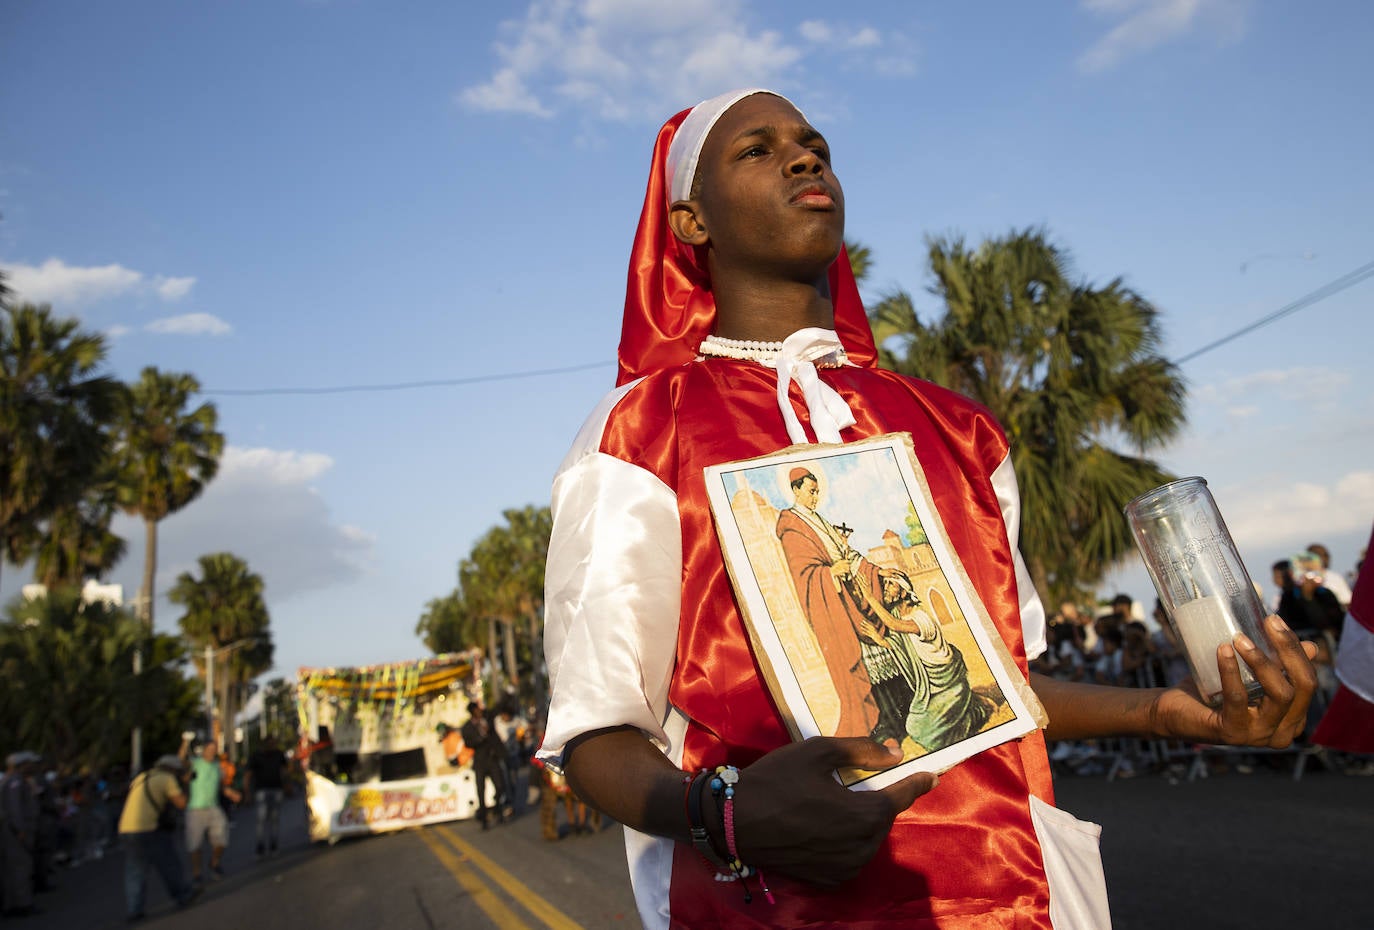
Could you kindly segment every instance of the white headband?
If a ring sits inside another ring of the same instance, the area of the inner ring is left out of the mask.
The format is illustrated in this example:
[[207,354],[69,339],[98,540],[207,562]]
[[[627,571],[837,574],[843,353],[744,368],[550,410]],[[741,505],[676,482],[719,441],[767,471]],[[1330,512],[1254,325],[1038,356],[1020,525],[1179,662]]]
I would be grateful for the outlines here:
[[675,133],[670,145],[665,164],[667,185],[670,203],[689,199],[704,142],[717,121],[729,108],[745,97],[761,93],[771,94],[787,100],[779,94],[760,87],[732,91],[704,101],[694,106]]

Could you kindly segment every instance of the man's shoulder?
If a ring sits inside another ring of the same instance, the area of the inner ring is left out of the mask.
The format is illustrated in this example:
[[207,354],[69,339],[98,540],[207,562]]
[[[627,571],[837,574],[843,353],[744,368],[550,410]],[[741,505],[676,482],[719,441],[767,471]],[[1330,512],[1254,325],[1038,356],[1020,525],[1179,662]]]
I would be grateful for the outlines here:
[[997,422],[996,418],[986,406],[970,396],[928,380],[882,368],[873,367],[857,369],[857,377],[863,380],[871,379],[885,383],[899,385],[929,406],[945,413],[981,417]]

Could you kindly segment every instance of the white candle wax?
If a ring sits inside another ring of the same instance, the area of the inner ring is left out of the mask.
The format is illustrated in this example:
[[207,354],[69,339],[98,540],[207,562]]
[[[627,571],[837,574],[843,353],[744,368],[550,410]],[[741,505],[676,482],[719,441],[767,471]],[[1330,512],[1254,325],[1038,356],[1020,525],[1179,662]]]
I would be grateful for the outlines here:
[[[1230,615],[1226,599],[1219,596],[1206,596],[1189,601],[1176,608],[1174,622],[1182,638],[1203,699],[1210,701],[1218,695],[1222,688],[1216,653],[1219,645],[1232,642],[1233,635],[1241,631]],[[1251,678],[1245,665],[1241,662],[1242,677],[1248,682]]]

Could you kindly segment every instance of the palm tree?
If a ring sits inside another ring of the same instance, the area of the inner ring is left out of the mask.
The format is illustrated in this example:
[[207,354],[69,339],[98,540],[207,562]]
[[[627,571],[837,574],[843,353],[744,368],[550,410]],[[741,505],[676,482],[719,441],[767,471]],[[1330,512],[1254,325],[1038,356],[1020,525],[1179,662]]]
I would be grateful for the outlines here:
[[127,549],[125,540],[112,532],[110,526],[116,508],[114,483],[108,480],[91,485],[80,499],[58,506],[47,520],[41,539],[35,544],[35,579],[50,590],[61,585],[81,586],[87,578],[101,578],[123,558]]
[[517,629],[523,624],[532,696],[538,701],[542,696],[542,625],[544,573],[552,521],[549,508],[528,506],[522,509],[510,509],[503,512],[505,523],[492,528],[478,541],[459,567],[459,580],[464,604],[476,616],[488,620],[488,656],[494,670],[498,668],[496,661],[496,630],[501,630],[506,682],[517,690],[521,683]]
[[12,745],[29,745],[74,771],[85,767],[98,772],[113,761],[137,719],[140,689],[144,682],[130,672],[134,651],[144,645],[144,629],[131,614],[101,602],[84,603],[78,590],[66,587],[33,599],[15,601],[8,609],[8,621],[0,625],[0,674],[7,685],[0,692],[0,728]]
[[845,248],[853,275],[858,282],[863,282],[867,277],[871,269],[872,263],[871,249],[855,240],[845,240]]
[[104,466],[110,443],[109,425],[115,414],[120,391],[118,381],[98,373],[107,349],[101,335],[79,331],[78,320],[54,318],[49,307],[22,304],[0,310],[0,561],[25,562],[44,533],[41,525],[62,508],[75,508]]
[[181,573],[169,593],[169,600],[186,608],[178,622],[186,639],[196,647],[196,659],[202,678],[210,673],[205,660],[215,663],[214,674],[220,685],[220,718],[228,726],[248,684],[257,675],[271,667],[273,651],[269,630],[270,619],[263,597],[264,584],[261,576],[250,570],[245,561],[230,553],[215,553],[198,558],[199,578],[189,572]]
[[167,374],[149,366],[142,371],[140,379],[127,387],[121,412],[115,456],[120,505],[129,513],[141,517],[146,527],[145,560],[140,595],[144,621],[152,628],[157,556],[157,525],[161,520],[192,502],[215,476],[225,439],[217,429],[217,414],[214,405],[208,402],[188,411],[191,396],[201,390],[198,381],[190,374]]
[[1027,229],[970,249],[957,237],[928,242],[935,293],[945,301],[943,317],[923,323],[909,295],[898,292],[878,303],[870,314],[883,366],[938,383],[967,395],[988,407],[1006,428],[1023,501],[1021,548],[1038,591],[1057,598],[1077,595],[1133,549],[1121,508],[1132,497],[1172,478],[1144,453],[1162,446],[1183,427],[1185,386],[1174,365],[1158,355],[1161,339],[1157,309],[1118,278],[1101,287],[1069,281],[1069,255],[1049,242],[1044,231]]
[[432,599],[426,604],[415,631],[429,649],[436,654],[461,651],[471,648],[481,642],[481,619],[470,610],[460,587],[449,594],[439,598]]

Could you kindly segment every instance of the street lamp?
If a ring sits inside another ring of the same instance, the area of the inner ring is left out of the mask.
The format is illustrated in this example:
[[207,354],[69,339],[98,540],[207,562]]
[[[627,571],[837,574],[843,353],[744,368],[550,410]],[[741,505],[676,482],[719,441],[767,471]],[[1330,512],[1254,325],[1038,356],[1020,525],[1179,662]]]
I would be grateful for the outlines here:
[[224,751],[223,733],[215,734],[214,670],[218,657],[222,654],[228,654],[236,649],[264,640],[264,636],[256,635],[241,639],[219,647],[207,642],[204,648],[205,660],[205,698],[207,710],[207,720],[211,738],[215,739],[220,752]]

